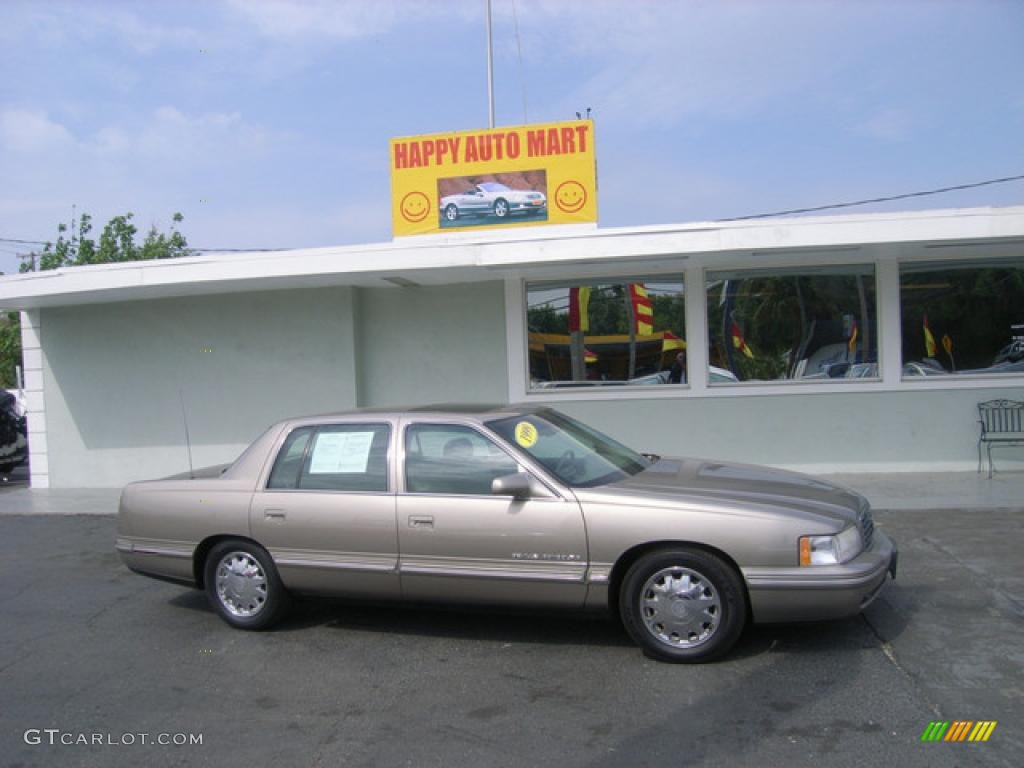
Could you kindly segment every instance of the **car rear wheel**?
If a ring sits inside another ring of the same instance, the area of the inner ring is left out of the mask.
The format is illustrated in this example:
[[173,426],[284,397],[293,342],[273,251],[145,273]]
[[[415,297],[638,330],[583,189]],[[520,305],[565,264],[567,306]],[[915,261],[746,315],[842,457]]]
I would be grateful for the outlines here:
[[493,209],[495,217],[504,218],[508,216],[509,212],[509,206],[506,200],[500,198],[495,201]]
[[449,221],[455,221],[459,218],[459,214],[457,206],[453,204],[449,204],[444,210],[445,218]]
[[746,600],[741,580],[735,569],[718,557],[702,550],[686,547],[654,551],[640,558],[627,572],[619,597],[621,617],[626,628],[647,655],[664,661],[686,663],[710,661],[727,653],[739,638],[746,620]]
[[210,552],[205,563],[205,587],[209,601],[216,612],[231,626],[242,629],[256,630],[268,627],[282,617],[289,607],[289,597],[281,582],[270,556],[262,547],[242,540],[229,540],[216,545]]

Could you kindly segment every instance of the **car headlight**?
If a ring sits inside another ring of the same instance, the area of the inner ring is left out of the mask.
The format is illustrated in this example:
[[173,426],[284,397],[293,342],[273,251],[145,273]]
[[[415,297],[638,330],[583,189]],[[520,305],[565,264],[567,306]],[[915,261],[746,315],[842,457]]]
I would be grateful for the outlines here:
[[860,533],[856,527],[852,526],[835,535],[804,536],[799,539],[799,561],[801,566],[842,564],[852,559],[861,552],[863,547]]

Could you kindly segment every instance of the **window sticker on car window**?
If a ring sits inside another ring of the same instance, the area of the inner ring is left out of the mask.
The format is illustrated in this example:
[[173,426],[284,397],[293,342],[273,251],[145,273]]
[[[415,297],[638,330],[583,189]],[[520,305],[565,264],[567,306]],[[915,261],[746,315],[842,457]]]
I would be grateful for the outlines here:
[[375,433],[371,431],[366,432],[323,432],[318,435],[312,451],[309,474],[366,473],[370,451]]
[[530,423],[526,421],[520,421],[515,428],[515,438],[518,444],[525,448],[531,448],[536,444],[538,436],[536,428]]

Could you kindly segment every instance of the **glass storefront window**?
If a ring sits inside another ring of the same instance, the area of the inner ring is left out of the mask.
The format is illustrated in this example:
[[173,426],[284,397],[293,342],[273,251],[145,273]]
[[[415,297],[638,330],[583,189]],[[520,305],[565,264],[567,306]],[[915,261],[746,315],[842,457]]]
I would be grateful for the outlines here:
[[973,374],[1024,373],[1024,257],[1012,260],[900,264],[900,289],[903,378]]
[[748,381],[873,379],[879,377],[875,278],[872,264],[799,268],[709,272],[705,280],[709,337],[709,385],[725,385]]
[[637,386],[682,384],[686,383],[684,288],[682,277],[663,276],[527,284],[527,319],[529,367],[529,386],[530,390],[616,386]]

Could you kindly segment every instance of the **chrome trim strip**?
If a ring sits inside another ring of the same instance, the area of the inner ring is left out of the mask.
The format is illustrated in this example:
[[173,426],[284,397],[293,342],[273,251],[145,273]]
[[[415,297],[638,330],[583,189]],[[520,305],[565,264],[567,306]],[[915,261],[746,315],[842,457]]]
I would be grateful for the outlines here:
[[334,560],[298,559],[290,558],[279,558],[275,557],[274,561],[277,566],[290,567],[317,568],[335,570],[379,572],[383,573],[396,571],[396,565],[369,563],[345,562]]
[[581,571],[577,573],[551,570],[522,570],[497,567],[489,568],[449,566],[439,566],[408,564],[400,564],[399,569],[400,574],[408,574],[445,577],[502,579],[528,581],[542,581],[583,583],[585,579],[585,573]]
[[599,583],[606,583],[610,581],[610,575],[613,568],[613,564],[602,564],[591,564],[587,574],[586,580],[590,583],[598,584]]
[[128,550],[134,554],[138,554],[162,556],[186,559],[190,559],[194,554],[191,550],[187,551],[175,550],[157,547],[151,547],[135,545],[132,549]]
[[269,552],[276,565],[285,567],[318,568],[322,569],[383,572],[396,572],[398,559],[396,555],[355,552],[314,551],[291,549],[274,549]]

